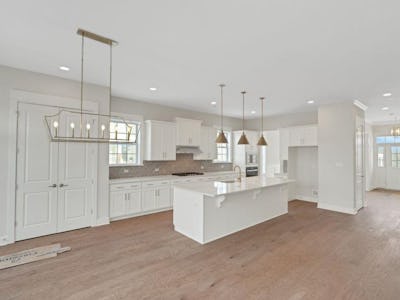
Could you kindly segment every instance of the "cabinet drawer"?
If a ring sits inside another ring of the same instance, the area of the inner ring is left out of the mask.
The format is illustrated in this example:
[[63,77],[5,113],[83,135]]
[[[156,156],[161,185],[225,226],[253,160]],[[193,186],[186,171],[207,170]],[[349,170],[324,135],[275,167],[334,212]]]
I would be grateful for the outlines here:
[[123,184],[114,184],[110,185],[110,191],[116,191],[131,190],[140,189],[141,187],[141,183],[125,183]]
[[163,186],[167,186],[170,185],[170,181],[166,181],[168,180],[164,181],[158,181],[146,182],[142,183],[142,188],[151,188]]

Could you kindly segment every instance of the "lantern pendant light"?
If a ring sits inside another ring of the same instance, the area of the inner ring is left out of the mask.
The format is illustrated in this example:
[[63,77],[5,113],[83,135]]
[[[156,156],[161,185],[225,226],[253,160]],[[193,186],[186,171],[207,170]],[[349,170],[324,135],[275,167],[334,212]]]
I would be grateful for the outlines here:
[[268,144],[265,139],[263,133],[263,104],[265,97],[260,97],[261,103],[261,135],[257,144],[259,146],[267,146]]
[[238,145],[248,145],[249,143],[249,142],[245,134],[244,127],[244,107],[245,97],[246,91],[242,91],[242,109],[243,107],[242,111],[243,115],[242,120],[242,134],[238,142]]
[[[390,134],[393,136],[400,136],[400,127],[397,126],[399,125],[393,125],[393,126],[390,131]],[[397,116],[395,119],[395,120],[397,124]]]
[[223,131],[223,89],[225,86],[225,84],[220,84],[221,96],[221,128],[216,140],[216,143],[219,144],[227,144],[228,142],[228,141]]

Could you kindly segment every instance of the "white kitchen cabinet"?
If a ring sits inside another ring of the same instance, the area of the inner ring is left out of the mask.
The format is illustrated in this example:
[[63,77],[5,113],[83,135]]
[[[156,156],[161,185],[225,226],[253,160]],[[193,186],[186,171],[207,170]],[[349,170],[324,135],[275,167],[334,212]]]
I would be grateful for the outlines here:
[[155,161],[176,160],[176,126],[174,123],[148,120],[144,122],[146,123],[145,147],[145,160],[151,161]]
[[199,147],[201,143],[201,127],[202,121],[198,120],[194,120],[181,118],[176,118],[176,131],[177,141],[175,145],[180,146]]
[[156,207],[156,191],[157,190],[153,189],[142,190],[142,207],[143,211],[147,211],[154,210]]
[[281,128],[283,129],[279,129],[280,143],[280,158],[281,164],[283,160],[288,160],[288,154],[289,140],[289,136],[290,132],[289,128]]
[[170,187],[163,187],[157,189],[156,203],[156,207],[161,209],[162,208],[166,208],[171,206],[171,191]]
[[142,205],[143,211],[157,210],[166,208],[171,207],[171,192],[170,181],[155,181],[143,183],[142,200]]
[[115,218],[127,215],[139,213],[141,210],[141,182],[131,182],[133,183],[117,184],[110,185],[110,217]]
[[216,139],[217,131],[215,128],[202,126],[204,127],[201,127],[201,132],[200,149],[201,153],[193,155],[193,159],[196,160],[212,160],[216,159],[217,154],[216,151],[216,145],[215,141]]
[[112,218],[122,216],[126,214],[125,208],[126,194],[123,190],[118,192],[110,192],[110,217]]
[[289,128],[289,146],[293,147],[298,146],[316,146],[318,145],[317,138],[317,126],[315,125],[311,125],[309,126],[293,127]]

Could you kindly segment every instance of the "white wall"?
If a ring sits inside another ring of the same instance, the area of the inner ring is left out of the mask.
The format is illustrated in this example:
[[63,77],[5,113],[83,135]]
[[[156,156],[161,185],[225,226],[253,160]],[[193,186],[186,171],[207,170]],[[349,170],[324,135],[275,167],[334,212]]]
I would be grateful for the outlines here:
[[356,115],[364,116],[364,112],[352,104],[342,103],[320,107],[318,113],[318,137],[319,147],[318,147],[319,196],[318,207],[350,213],[354,213],[355,207],[355,143]]
[[[199,120],[203,120],[203,125],[208,126],[220,126],[220,116],[218,115],[209,114],[186,110],[165,106],[133,100],[114,97],[111,108],[113,112],[120,113],[136,114],[144,116],[145,121],[146,120],[174,121],[174,117],[180,117]],[[242,125],[240,119],[224,117],[224,126],[233,130],[241,129]]]
[[312,146],[314,147],[289,147],[289,159],[288,174],[289,178],[295,178],[296,182],[290,185],[290,199],[296,199],[317,202],[318,198],[314,191],[318,192],[318,147]]
[[[264,117],[264,130],[271,130],[288,127],[305,125],[314,124],[318,124],[318,112],[316,109],[315,111],[298,113],[273,116]],[[246,120],[245,124],[247,129],[252,130],[260,130],[260,119],[258,118],[256,119]]]
[[374,145],[375,141],[374,134],[372,125],[367,123],[365,125],[365,166],[366,186],[366,190],[369,191],[373,190],[376,186],[374,182],[374,173],[375,165],[374,167],[375,155]]

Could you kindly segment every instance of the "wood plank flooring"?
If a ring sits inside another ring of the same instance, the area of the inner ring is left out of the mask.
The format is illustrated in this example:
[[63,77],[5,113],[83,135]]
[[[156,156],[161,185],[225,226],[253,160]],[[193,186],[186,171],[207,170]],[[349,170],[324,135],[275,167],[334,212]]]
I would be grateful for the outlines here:
[[297,201],[290,202],[288,214],[203,246],[173,231],[171,211],[112,223],[111,225],[74,231],[20,242],[0,248],[0,255],[53,243],[60,243],[64,246],[71,246],[72,250],[55,258],[0,271],[0,299],[292,299],[400,299],[400,193],[376,191],[368,193],[368,207],[353,216],[316,209],[316,204]]

